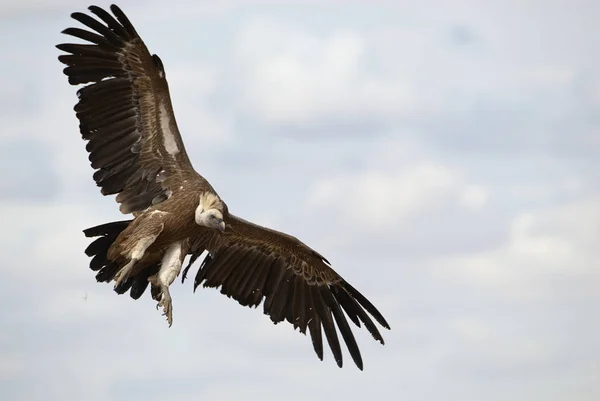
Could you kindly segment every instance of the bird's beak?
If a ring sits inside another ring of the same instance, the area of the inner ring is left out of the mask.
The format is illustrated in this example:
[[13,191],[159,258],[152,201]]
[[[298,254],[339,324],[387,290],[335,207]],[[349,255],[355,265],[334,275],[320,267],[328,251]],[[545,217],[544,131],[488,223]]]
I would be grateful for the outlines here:
[[221,222],[218,227],[218,228],[220,232],[224,232],[226,226],[224,221],[221,221]]

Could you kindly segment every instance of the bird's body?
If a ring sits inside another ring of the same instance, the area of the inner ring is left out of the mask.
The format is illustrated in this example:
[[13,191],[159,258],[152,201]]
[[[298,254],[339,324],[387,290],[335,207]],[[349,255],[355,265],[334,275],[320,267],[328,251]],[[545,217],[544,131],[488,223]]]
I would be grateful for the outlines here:
[[361,321],[375,339],[383,343],[383,339],[368,313],[385,328],[390,327],[377,309],[361,294],[333,270],[325,258],[295,237],[251,223],[233,215],[208,181],[194,170],[189,160],[174,117],[164,67],[159,57],[150,53],[125,14],[114,4],[111,8],[114,16],[94,5],[89,8],[103,23],[85,14],[73,12],[72,17],[92,29],[67,28],[65,33],[87,41],[92,44],[63,44],[56,46],[69,54],[59,56],[71,84],[89,84],[78,91],[79,101],[75,108],[92,167],[96,170],[93,176],[103,195],[115,194],[122,213],[135,216],[132,220],[107,223],[83,231],[87,237],[97,237],[85,251],[91,257],[90,268],[97,272],[97,281],[114,282],[117,293],[129,292],[134,299],[140,298],[150,283],[152,296],[163,308],[168,321],[172,324],[172,306],[169,287],[180,274],[185,256],[192,255],[183,275],[183,282],[192,263],[207,252],[194,281],[194,289],[202,284],[206,287],[221,287],[221,292],[247,306],[257,306],[264,300],[264,312],[276,323],[285,319],[304,333],[309,330],[317,356],[323,357],[322,332],[326,337],[338,364],[343,365],[336,324],[357,366],[362,369],[362,359],[344,312],[359,328]]

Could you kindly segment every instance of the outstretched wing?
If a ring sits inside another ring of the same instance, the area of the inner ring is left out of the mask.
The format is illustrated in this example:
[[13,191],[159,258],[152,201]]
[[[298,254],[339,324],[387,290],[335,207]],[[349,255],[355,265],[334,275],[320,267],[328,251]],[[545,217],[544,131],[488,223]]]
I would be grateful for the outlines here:
[[88,9],[102,21],[82,13],[73,13],[71,17],[91,29],[67,28],[63,33],[85,40],[89,44],[58,44],[57,48],[68,53],[58,56],[59,60],[68,66],[63,70],[71,85],[93,83],[78,90],[79,101],[75,107],[83,139],[88,141],[86,148],[92,166],[96,171],[93,176],[103,195],[118,194],[116,199],[123,213],[141,211],[154,204],[160,203],[176,192],[187,175],[199,176],[193,169],[185,150],[174,116],[164,69],[161,61],[157,55],[151,55],[127,17],[115,4],[110,7],[114,16],[94,5]]
[[183,281],[191,265],[204,251],[208,252],[195,278],[194,290],[202,283],[205,287],[221,287],[221,293],[233,298],[245,306],[258,306],[264,298],[264,311],[275,324],[286,319],[303,333],[309,330],[315,352],[322,361],[323,355],[322,329],[323,330],[338,366],[342,367],[342,355],[337,330],[340,332],[356,365],[362,370],[363,364],[359,349],[346,317],[360,327],[362,322],[375,339],[383,344],[384,340],[369,314],[382,326],[389,329],[389,325],[379,311],[358,291],[333,270],[325,258],[292,236],[256,225],[229,214],[226,219],[226,231],[222,234],[214,230],[205,230],[192,242],[191,259],[182,276]]

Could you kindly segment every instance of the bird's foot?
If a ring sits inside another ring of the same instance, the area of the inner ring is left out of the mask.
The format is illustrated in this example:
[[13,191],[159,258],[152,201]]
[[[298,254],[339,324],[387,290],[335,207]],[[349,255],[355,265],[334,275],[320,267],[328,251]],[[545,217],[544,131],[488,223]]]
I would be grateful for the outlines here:
[[163,310],[163,316],[167,316],[166,317],[170,328],[172,324],[172,299],[170,295],[168,287],[166,285],[161,287],[161,293],[162,291],[161,299],[157,305],[157,309],[162,306]]
[[132,259],[115,275],[114,280],[115,284],[114,285],[115,290],[121,283],[126,281],[128,279],[131,272],[137,260],[136,259]]
[[167,316],[166,317],[170,328],[172,324],[172,299],[169,290],[169,286],[163,283],[158,279],[157,274],[148,278],[148,281],[153,285],[160,288],[159,301],[156,306],[157,310],[161,307],[163,308],[163,316]]

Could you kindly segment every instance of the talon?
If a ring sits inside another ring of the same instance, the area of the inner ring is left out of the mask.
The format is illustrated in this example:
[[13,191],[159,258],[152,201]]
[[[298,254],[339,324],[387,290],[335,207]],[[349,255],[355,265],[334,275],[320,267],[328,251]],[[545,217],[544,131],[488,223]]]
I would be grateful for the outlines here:
[[114,285],[114,289],[116,289],[121,283],[126,281],[128,279],[133,267],[137,261],[137,259],[133,258],[123,267],[122,267],[120,271],[115,275],[114,280],[115,284]]
[[161,285],[161,298],[157,305],[157,311],[159,307],[163,307],[163,316],[167,316],[166,317],[170,328],[172,324],[172,300],[169,291],[168,286],[164,285]]

